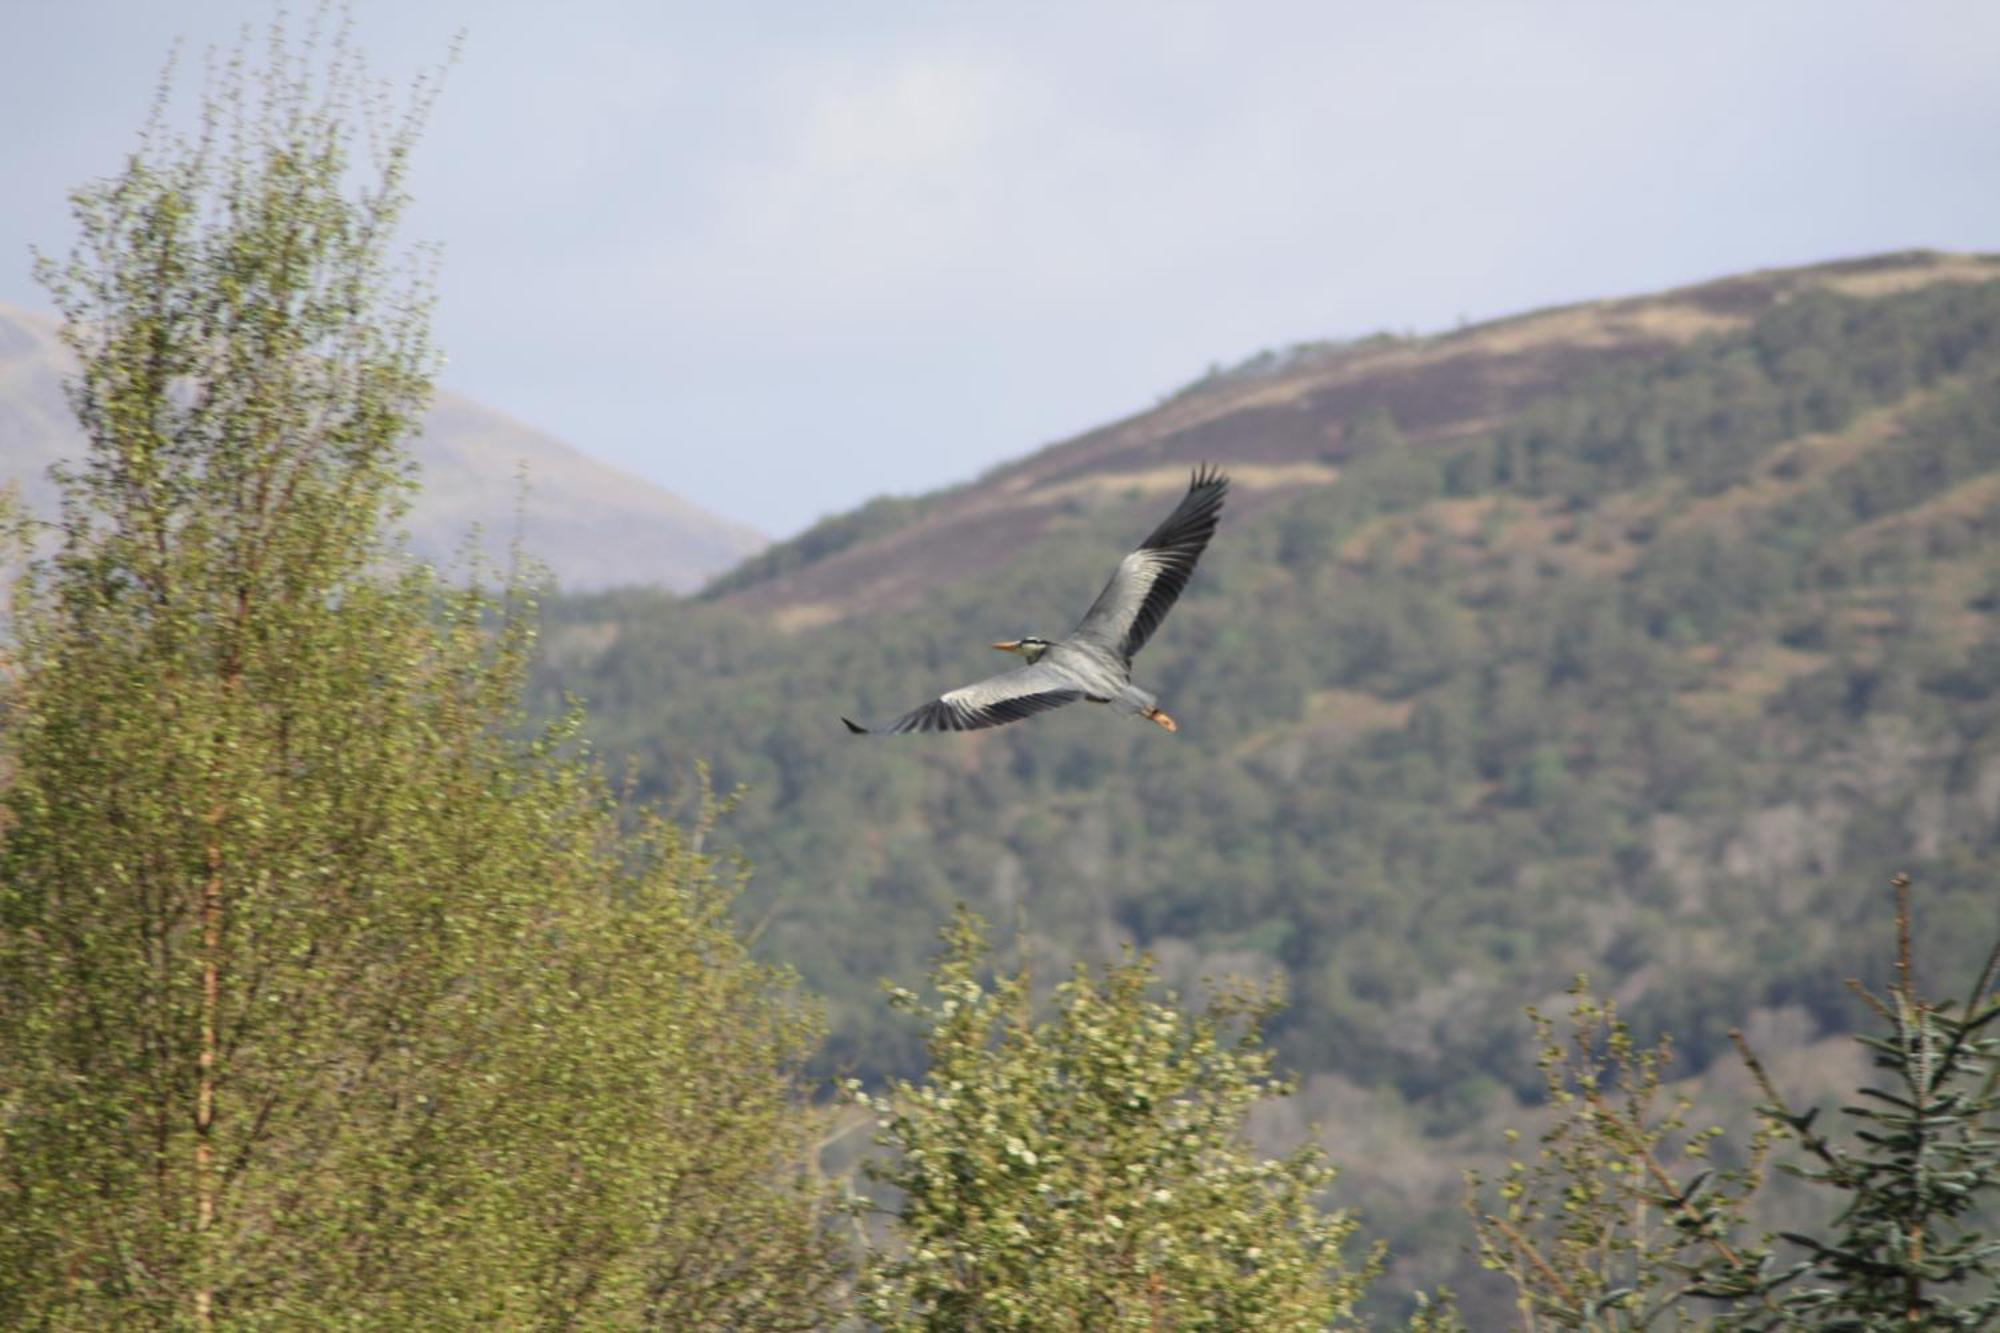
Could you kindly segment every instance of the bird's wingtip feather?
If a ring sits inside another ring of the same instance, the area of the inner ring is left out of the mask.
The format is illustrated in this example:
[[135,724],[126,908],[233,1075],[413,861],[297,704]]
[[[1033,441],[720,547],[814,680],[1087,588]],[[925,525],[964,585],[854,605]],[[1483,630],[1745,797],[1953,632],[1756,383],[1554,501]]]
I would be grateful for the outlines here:
[[870,730],[843,716],[841,720],[851,734],[868,734]]

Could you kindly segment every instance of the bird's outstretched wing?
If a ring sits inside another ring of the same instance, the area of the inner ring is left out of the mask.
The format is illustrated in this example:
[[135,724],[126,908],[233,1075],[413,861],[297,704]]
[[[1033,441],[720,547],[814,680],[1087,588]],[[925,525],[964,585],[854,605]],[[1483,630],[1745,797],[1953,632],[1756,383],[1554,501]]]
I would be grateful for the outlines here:
[[1086,697],[1069,678],[1044,662],[1026,666],[956,689],[909,712],[884,727],[868,728],[843,717],[842,722],[855,734],[874,732],[895,733],[975,730],[1003,725]]
[[1087,639],[1130,658],[1143,648],[1182,592],[1200,556],[1215,532],[1229,480],[1219,471],[1205,466],[1193,474],[1189,489],[1176,508],[1137,549],[1127,555],[1072,634],[1074,638]]

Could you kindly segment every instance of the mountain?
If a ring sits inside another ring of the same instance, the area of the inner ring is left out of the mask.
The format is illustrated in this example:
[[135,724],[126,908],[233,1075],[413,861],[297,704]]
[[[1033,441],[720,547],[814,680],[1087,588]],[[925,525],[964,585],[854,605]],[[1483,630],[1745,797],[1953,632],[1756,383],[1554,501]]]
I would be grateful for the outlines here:
[[[476,525],[486,552],[501,559],[518,526],[525,549],[547,565],[562,587],[581,590],[624,584],[651,584],[687,591],[759,549],[765,539],[748,527],[709,513],[659,487],[590,458],[554,437],[453,393],[439,391],[412,449],[421,467],[422,489],[405,521],[415,550],[436,560],[452,557]],[[62,384],[68,362],[51,317],[0,304],[0,481],[18,481],[31,507],[52,514],[56,496],[46,474],[50,464],[80,455],[82,443],[64,399]]]
[[926,593],[1012,558],[1058,519],[1140,494],[1168,499],[1183,486],[1187,469],[1206,459],[1229,459],[1239,513],[1304,488],[1334,485],[1344,462],[1371,448],[1367,427],[1386,416],[1414,448],[1438,447],[1486,429],[1554,390],[1712,336],[1744,329],[1773,307],[1813,291],[1869,298],[1938,283],[1983,282],[2000,276],[2000,257],[1918,251],[1736,276],[1658,295],[1586,303],[1541,311],[1432,337],[1381,335],[1352,342],[1308,344],[1255,356],[1230,369],[1213,371],[1155,407],[995,469],[971,484],[924,498],[879,501],[773,546],[710,585],[709,596],[795,627],[824,623],[851,613],[915,606]]
[[[1271,1033],[1302,1089],[1274,1136],[1320,1125],[1349,1203],[1461,1290],[1460,1168],[1493,1163],[1502,1124],[1524,1122],[1541,1093],[1522,1006],[1558,1011],[1565,982],[1586,971],[1645,1035],[1672,1029],[1682,1074],[1730,1067],[1732,1025],[1809,1054],[1783,1074],[1806,1100],[1829,1066],[1813,1057],[1854,1021],[1844,978],[1884,979],[1886,878],[1907,869],[1918,884],[1917,954],[1942,987],[1964,985],[2000,925],[2000,261],[1916,252],[1733,278],[1656,296],[1591,303],[1441,334],[1265,353],[1134,414],[943,493],[876,501],[750,559],[691,601],[628,591],[549,605],[541,697],[583,696],[595,745],[649,798],[692,803],[700,765],[735,804],[712,836],[755,864],[740,905],[768,956],[791,965],[830,1008],[826,1072],[911,1071],[924,1059],[917,1035],[882,1004],[877,980],[920,978],[954,902],[967,901],[1032,952],[1039,976],[1136,943],[1186,992],[1231,972],[1282,982],[1289,1000]],[[1004,665],[990,639],[1068,630],[1123,552],[1155,523],[1197,459],[1219,463],[1238,480],[1214,545],[1136,672],[1182,725],[1174,737],[1085,705],[992,732],[935,737],[851,738],[838,717],[883,718]]]

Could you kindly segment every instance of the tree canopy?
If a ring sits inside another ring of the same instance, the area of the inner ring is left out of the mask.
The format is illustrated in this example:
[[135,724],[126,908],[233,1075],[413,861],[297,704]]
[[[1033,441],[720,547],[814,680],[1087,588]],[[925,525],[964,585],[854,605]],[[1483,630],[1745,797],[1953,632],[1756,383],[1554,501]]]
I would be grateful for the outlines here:
[[624,821],[568,721],[532,723],[521,704],[536,620],[521,584],[456,583],[401,555],[390,529],[410,480],[404,445],[430,384],[424,275],[388,249],[430,86],[387,120],[343,34],[299,45],[275,29],[261,65],[240,51],[208,93],[198,132],[176,135],[162,111],[118,175],[78,191],[75,253],[43,268],[80,365],[71,394],[90,452],[64,485],[60,548],[24,582],[15,608],[0,876],[0,1323],[44,1327],[264,1325],[810,1327],[838,1275],[804,1159],[811,1125],[794,1083],[816,1021],[785,979],[747,959],[726,910],[736,880],[674,825]]
[[1348,1321],[1375,1265],[1366,1259],[1351,1268],[1341,1251],[1358,1224],[1321,1206],[1334,1174],[1311,1146],[1283,1158],[1261,1157],[1244,1139],[1246,1119],[1259,1099],[1284,1094],[1257,1033],[1275,1000],[1238,991],[1220,996],[1198,1015],[1149,994],[1157,980],[1148,961],[1131,957],[1097,975],[1082,967],[1054,989],[1052,1016],[1037,1019],[1030,971],[985,977],[984,922],[961,912],[948,929],[926,996],[898,989],[891,1002],[925,1022],[929,1062],[924,1077],[862,1099],[878,1118],[889,1156],[880,1176],[895,1190],[895,1249],[876,1261],[864,1280],[859,1308],[883,1329],[990,1330],[1320,1329]]

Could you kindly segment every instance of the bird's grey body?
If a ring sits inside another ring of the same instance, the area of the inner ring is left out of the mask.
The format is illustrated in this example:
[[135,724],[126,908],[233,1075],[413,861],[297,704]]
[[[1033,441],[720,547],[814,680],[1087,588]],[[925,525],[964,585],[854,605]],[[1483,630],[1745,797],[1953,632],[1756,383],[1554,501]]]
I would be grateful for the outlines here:
[[1040,661],[1081,690],[1088,701],[1113,704],[1119,711],[1143,714],[1151,711],[1157,706],[1157,696],[1131,683],[1131,662],[1110,650],[1088,641],[1073,638],[1053,645]]
[[[1035,636],[992,645],[1027,658],[1027,666],[953,690],[876,730],[892,732],[971,730],[1000,725],[1076,701],[1107,703],[1122,712],[1143,716],[1171,732],[1178,725],[1158,708],[1157,695],[1132,683],[1132,657],[1144,646],[1177,599],[1216,526],[1228,481],[1219,471],[1197,470],[1181,503],[1137,549],[1126,555],[1101,593],[1068,638],[1055,643]],[[860,734],[871,730],[843,718],[849,729]]]

